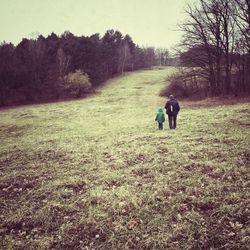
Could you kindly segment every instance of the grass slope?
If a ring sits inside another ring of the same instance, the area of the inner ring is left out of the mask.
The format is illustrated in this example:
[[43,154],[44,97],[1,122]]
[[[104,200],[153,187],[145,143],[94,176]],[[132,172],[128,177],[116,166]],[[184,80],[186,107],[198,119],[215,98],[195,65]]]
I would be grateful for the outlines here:
[[250,243],[249,219],[250,211],[249,200],[250,180],[249,176],[250,142],[250,103],[223,106],[203,107],[191,107],[180,102],[182,108],[179,117],[177,130],[168,130],[158,131],[154,120],[156,110],[166,102],[157,95],[167,74],[171,74],[175,69],[168,68],[161,70],[151,70],[132,73],[113,79],[102,89],[100,94],[87,99],[42,105],[27,106],[0,111],[0,232],[2,249],[240,249],[247,249]]

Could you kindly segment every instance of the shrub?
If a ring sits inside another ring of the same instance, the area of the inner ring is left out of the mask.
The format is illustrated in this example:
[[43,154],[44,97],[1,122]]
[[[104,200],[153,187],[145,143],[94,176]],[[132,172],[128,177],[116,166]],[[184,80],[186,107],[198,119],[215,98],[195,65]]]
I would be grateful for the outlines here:
[[160,96],[168,96],[172,94],[177,97],[180,98],[184,98],[188,97],[188,89],[184,86],[183,82],[182,75],[178,74],[174,74],[166,79],[166,81],[171,84],[169,84],[162,89],[160,93]]
[[84,95],[85,94],[92,92],[92,85],[87,74],[80,70],[76,70],[75,72],[71,73],[64,77],[63,86],[64,84],[64,89],[69,93],[75,97],[80,97]]
[[187,71],[189,70],[183,71],[183,70],[167,78],[166,80],[168,84],[160,91],[160,96],[168,96],[172,94],[177,97],[180,98],[202,98],[207,96],[208,88],[207,82],[205,82],[202,78],[198,77],[198,72],[192,71]]
[[177,82],[171,82],[171,83],[162,89],[160,93],[160,96],[168,96],[172,94],[175,94],[173,95],[180,97],[178,98],[183,98],[188,97],[188,95],[187,91],[181,83]]

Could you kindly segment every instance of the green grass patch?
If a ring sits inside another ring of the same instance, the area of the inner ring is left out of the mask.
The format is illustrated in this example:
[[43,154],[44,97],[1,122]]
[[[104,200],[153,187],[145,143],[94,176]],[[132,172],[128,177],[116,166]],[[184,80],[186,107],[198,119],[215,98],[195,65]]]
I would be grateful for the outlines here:
[[249,154],[250,142],[249,122],[250,106],[248,102],[231,105],[195,106],[180,102],[182,108],[178,118],[178,126],[176,130],[169,130],[166,125],[163,131],[159,131],[154,121],[156,111],[165,104],[165,99],[157,95],[165,83],[164,79],[175,71],[174,67],[126,74],[121,77],[115,78],[99,90],[100,94],[81,100],[19,107],[0,111],[0,211],[0,248],[5,249],[239,249],[246,249],[250,244],[250,194]]

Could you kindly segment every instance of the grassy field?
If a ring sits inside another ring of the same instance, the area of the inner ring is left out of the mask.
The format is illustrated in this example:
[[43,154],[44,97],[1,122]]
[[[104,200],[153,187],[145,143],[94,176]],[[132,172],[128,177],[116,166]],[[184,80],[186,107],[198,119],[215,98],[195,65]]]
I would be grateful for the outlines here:
[[163,131],[158,130],[154,120],[157,109],[165,104],[165,100],[157,95],[163,86],[165,77],[176,70],[167,68],[130,73],[112,80],[94,96],[81,100],[20,107],[0,111],[0,249],[239,249],[247,249],[250,244],[250,113],[250,102],[232,105],[214,105],[210,107],[191,105],[180,101],[181,111],[178,117],[178,126],[176,130],[169,130],[166,125]]

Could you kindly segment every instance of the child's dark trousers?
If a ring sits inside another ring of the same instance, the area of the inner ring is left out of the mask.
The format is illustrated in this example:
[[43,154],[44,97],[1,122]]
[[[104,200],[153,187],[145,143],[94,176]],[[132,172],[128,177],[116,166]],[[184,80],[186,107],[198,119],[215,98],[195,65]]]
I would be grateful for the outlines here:
[[163,128],[163,123],[159,123],[161,122],[157,123],[159,124],[159,130],[162,130]]

